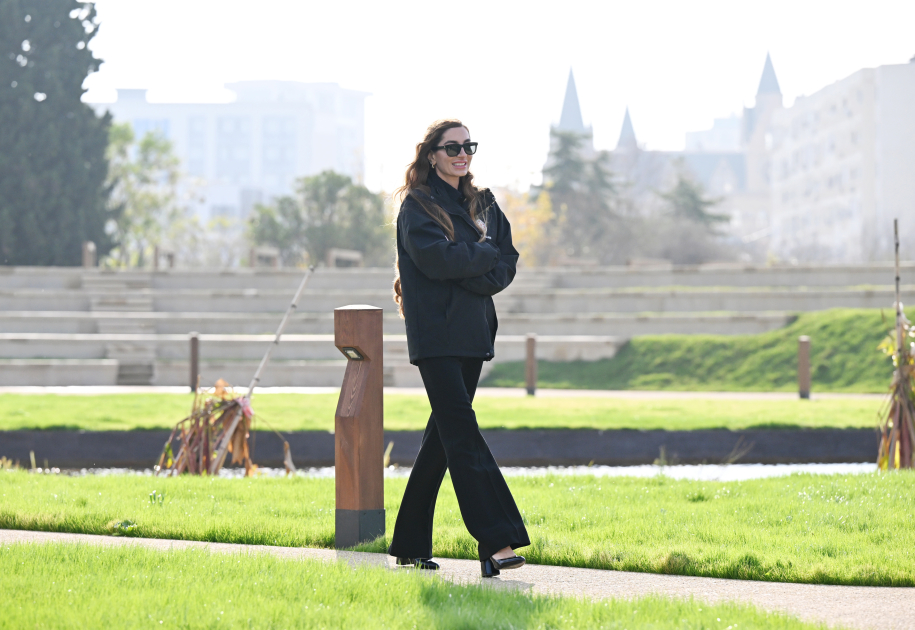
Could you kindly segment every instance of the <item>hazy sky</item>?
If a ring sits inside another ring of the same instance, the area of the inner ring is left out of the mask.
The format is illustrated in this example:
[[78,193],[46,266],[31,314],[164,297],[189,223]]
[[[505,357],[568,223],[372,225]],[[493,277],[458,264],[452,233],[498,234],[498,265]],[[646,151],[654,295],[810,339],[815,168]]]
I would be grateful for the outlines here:
[[478,184],[521,188],[537,181],[549,144],[549,124],[558,122],[569,68],[574,69],[585,124],[592,124],[598,149],[615,147],[625,107],[629,106],[638,141],[653,149],[682,149],[685,132],[710,127],[713,117],[724,117],[752,104],[767,51],[771,53],[786,105],[864,67],[905,63],[915,54],[915,3],[911,0],[830,1],[778,0],[577,2],[498,1],[392,1],[346,2],[301,0],[242,2],[229,0],[96,0],[102,28],[93,43],[96,54],[106,62],[87,82],[87,101],[113,101],[115,88],[150,88],[150,101],[226,101],[225,82],[270,79],[336,83],[372,94],[366,100],[366,183],[372,188],[390,190],[401,182],[404,168],[429,121],[443,117],[461,117],[481,146],[472,166]]

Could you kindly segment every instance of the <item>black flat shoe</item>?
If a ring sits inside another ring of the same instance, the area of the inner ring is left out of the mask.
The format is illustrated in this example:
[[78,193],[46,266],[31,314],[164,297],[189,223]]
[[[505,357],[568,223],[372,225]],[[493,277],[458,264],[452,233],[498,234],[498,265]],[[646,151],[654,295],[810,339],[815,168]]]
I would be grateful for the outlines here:
[[409,558],[397,557],[396,561],[398,566],[412,566],[418,569],[431,570],[438,570],[440,566],[429,558]]
[[503,559],[490,558],[481,562],[481,567],[482,577],[493,577],[499,575],[501,570],[505,570],[519,568],[525,564],[525,558],[517,555],[512,557]]

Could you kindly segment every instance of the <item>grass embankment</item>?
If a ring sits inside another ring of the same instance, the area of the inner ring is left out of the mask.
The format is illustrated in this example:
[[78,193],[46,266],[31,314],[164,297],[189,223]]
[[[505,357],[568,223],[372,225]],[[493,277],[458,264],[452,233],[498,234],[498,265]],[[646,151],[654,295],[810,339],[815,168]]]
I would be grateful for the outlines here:
[[[876,426],[881,402],[867,399],[776,400],[632,400],[605,398],[480,397],[473,403],[482,429],[664,429],[669,430],[781,428],[868,428]],[[0,394],[0,430],[43,429],[116,430],[169,429],[188,413],[192,400],[190,395],[168,394],[133,394],[89,396]],[[279,431],[333,431],[337,394],[269,394],[255,397],[253,406],[257,415]],[[389,395],[385,397],[385,428],[389,430],[423,430],[431,410],[425,396]],[[267,430],[267,424],[255,420],[256,428]]]
[[[849,392],[886,392],[889,385],[893,369],[890,360],[876,348],[893,327],[893,309],[888,305],[885,322],[879,310],[839,309],[802,314],[790,325],[778,330],[755,335],[730,336],[712,335],[658,335],[635,337],[611,359],[589,362],[581,361],[566,363],[538,361],[538,384],[546,388],[728,391],[794,391],[797,386],[797,340],[800,335],[811,336],[811,372],[814,391]],[[496,364],[481,386],[498,387],[524,387],[524,362]],[[908,309],[909,318],[915,316],[915,310]]]
[[[915,528],[911,528],[908,506],[915,504],[915,475],[907,472],[885,475],[805,476],[726,483],[687,480],[548,476],[507,478],[525,520],[533,543],[522,552],[532,563],[756,580],[841,584],[915,586]],[[287,546],[333,547],[334,481],[314,478],[233,480],[188,477],[173,479],[127,476],[69,478],[16,471],[0,473],[0,528],[104,534],[119,533],[148,537]],[[441,557],[476,559],[476,544],[464,528],[451,484],[446,481],[439,496],[435,520],[434,554]],[[386,532],[390,536],[406,480],[385,480]],[[383,553],[389,541],[380,539],[360,548]],[[153,491],[165,497],[161,503],[148,499]]]
[[709,604],[657,597],[596,602],[569,598],[535,596],[520,592],[476,586],[460,586],[414,572],[365,567],[354,569],[343,563],[283,560],[260,554],[243,556],[214,554],[198,550],[164,552],[137,548],[108,548],[85,545],[47,544],[0,546],[0,578],[6,603],[0,627],[106,628],[117,627],[388,628],[617,628],[636,626],[663,629],[729,627],[798,630],[824,627],[738,604]]

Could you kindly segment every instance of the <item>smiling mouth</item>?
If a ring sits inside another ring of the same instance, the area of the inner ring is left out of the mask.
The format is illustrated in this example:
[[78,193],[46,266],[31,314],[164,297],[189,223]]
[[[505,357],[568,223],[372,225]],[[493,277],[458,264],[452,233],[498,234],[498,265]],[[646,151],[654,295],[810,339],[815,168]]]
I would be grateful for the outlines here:
[[467,162],[463,161],[461,162],[455,162],[451,165],[455,168],[463,168],[467,166]]

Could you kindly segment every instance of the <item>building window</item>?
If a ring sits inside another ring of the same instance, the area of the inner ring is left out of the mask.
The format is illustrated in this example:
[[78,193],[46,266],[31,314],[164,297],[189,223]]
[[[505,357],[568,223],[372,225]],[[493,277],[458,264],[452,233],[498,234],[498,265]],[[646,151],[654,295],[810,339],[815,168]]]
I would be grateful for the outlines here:
[[189,175],[197,177],[205,177],[206,173],[206,155],[207,151],[206,120],[203,116],[193,116],[188,119],[188,156],[187,169]]
[[163,138],[169,138],[169,119],[134,119],[132,123],[134,132],[138,141],[151,132],[160,134]]
[[217,176],[236,179],[238,183],[245,183],[250,176],[251,167],[252,125],[250,119],[246,117],[219,117],[217,121],[217,129],[216,144],[217,148],[216,171]]
[[[279,116],[266,116],[262,122],[262,139],[261,170],[265,177],[264,182],[272,187],[276,187],[276,182],[283,186],[288,184],[296,174],[296,144],[297,126],[295,117]],[[269,180],[265,178],[269,175]]]

